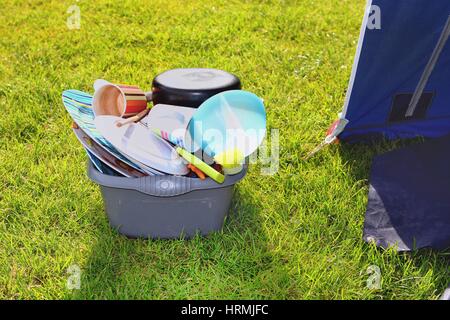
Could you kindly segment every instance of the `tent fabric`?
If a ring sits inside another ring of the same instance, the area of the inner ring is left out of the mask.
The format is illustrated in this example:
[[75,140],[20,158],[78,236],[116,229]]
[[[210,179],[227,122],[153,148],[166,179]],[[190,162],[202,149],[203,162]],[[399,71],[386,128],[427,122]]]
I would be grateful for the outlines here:
[[[388,139],[419,137],[439,137],[450,133],[450,43],[446,42],[427,84],[416,114],[410,118],[399,118],[398,114],[406,111],[407,107],[445,27],[450,14],[450,0],[374,0],[368,2],[368,9],[365,14],[362,29],[344,108],[341,117],[350,121],[339,137],[341,141],[355,141],[375,136],[383,136]],[[374,17],[373,5],[379,7],[380,29],[367,27],[367,23]]]
[[398,251],[407,251],[427,247],[439,250],[450,249],[450,135],[392,151],[375,157],[372,165],[369,190],[369,196],[365,218],[363,239],[368,242],[373,242],[382,247],[397,246]]

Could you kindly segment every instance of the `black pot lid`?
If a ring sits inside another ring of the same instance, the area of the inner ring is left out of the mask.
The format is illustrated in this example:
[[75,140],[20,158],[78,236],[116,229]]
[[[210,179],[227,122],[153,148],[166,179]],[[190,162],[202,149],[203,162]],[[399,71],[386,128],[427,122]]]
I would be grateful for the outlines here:
[[222,70],[205,68],[185,68],[183,69],[175,69],[164,72],[155,77],[153,81],[153,99],[155,104],[161,103],[166,104],[172,104],[193,107],[198,107],[204,101],[210,97],[220,92],[230,90],[236,90],[241,88],[241,84],[239,78],[234,75]]

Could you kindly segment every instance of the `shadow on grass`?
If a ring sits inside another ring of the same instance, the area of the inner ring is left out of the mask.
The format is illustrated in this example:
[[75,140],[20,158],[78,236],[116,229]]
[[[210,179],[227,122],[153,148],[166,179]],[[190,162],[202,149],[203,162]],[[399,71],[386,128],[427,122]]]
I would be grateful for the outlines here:
[[[369,183],[372,161],[375,156],[387,152],[403,147],[411,146],[426,141],[422,138],[405,140],[372,142],[367,144],[358,143],[354,144],[343,144],[339,146],[339,154],[344,163],[347,167],[354,181],[366,181]],[[436,280],[434,283],[437,296],[448,287],[450,274],[450,248],[443,251],[439,251],[425,248],[409,252],[401,252],[397,253],[391,249],[385,249],[373,246],[375,251],[381,255],[391,252],[399,258],[395,260],[406,264],[410,261],[424,278],[431,271]],[[367,250],[371,250],[372,245],[366,244]]]
[[[67,295],[67,299],[198,299],[253,298],[273,296],[275,292],[264,292],[263,283],[258,277],[264,269],[270,267],[272,256],[267,250],[266,239],[261,229],[260,207],[257,200],[247,188],[236,187],[229,215],[226,219],[223,230],[205,237],[197,236],[190,240],[160,240],[128,239],[110,228],[105,218],[98,228],[98,239],[92,247],[90,256],[82,267],[81,290],[75,290]],[[99,214],[104,209],[99,206],[96,210]]]

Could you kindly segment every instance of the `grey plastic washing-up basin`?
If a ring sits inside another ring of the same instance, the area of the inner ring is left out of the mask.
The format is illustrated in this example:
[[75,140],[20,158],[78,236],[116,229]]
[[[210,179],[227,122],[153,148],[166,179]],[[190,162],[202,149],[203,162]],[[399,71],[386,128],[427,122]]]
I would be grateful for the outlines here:
[[244,177],[247,171],[247,166],[239,175],[227,176],[223,184],[219,184],[209,178],[202,180],[195,178],[165,175],[155,176],[148,176],[140,178],[131,178],[102,174],[88,160],[88,175],[91,180],[99,185],[103,197],[106,213],[109,219],[110,225],[123,235],[134,238],[191,238],[197,233],[205,235],[215,231],[221,230],[225,218],[229,209],[235,184]]

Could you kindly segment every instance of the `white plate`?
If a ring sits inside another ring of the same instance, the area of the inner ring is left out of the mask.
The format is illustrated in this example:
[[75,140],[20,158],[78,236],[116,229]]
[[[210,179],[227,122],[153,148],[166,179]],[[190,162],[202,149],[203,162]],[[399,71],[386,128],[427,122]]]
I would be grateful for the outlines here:
[[186,107],[162,104],[157,105],[153,106],[149,113],[141,122],[149,128],[152,129],[156,129],[168,133],[173,140],[173,142],[191,152],[196,152],[200,146],[194,145],[187,130],[188,125],[196,110],[195,108]]
[[94,120],[95,125],[100,133],[116,148],[121,152],[151,168],[170,174],[177,175],[185,175],[189,171],[186,166],[186,162],[179,156],[175,150],[169,143],[158,137],[148,129],[142,125],[133,123],[117,127],[116,125],[117,121],[123,121],[122,118],[114,116],[97,116]]

